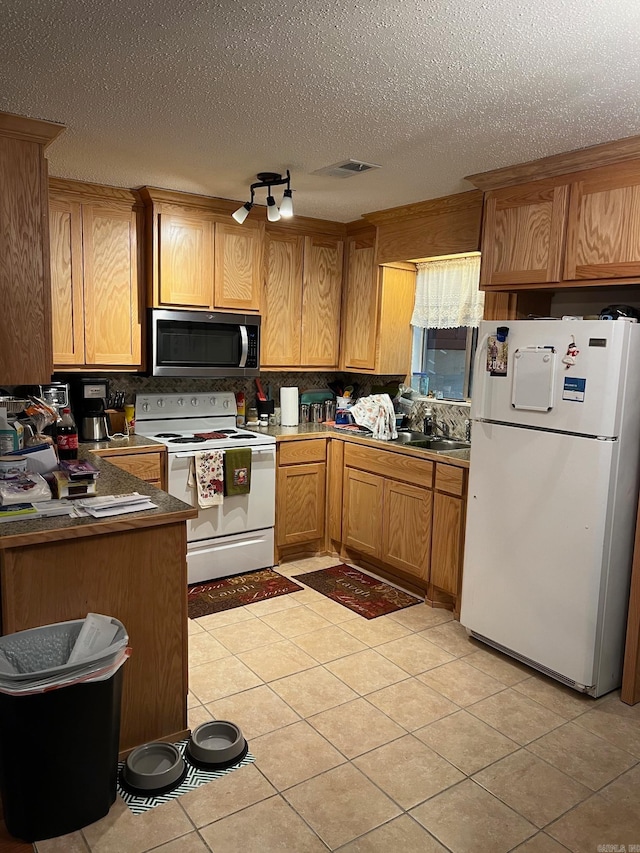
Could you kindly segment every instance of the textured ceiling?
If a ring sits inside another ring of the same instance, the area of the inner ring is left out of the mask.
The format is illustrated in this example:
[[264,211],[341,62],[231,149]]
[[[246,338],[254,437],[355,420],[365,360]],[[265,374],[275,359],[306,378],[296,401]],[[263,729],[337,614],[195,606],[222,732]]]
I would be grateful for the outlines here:
[[[122,186],[150,185],[244,200],[257,171],[291,171],[297,213],[346,222],[365,213],[472,188],[462,176],[640,133],[640,3],[636,0],[427,0],[271,0],[0,0],[0,110],[62,122],[68,129],[48,150],[51,175]],[[315,170],[348,158],[379,164],[383,167],[345,180],[312,175]]]

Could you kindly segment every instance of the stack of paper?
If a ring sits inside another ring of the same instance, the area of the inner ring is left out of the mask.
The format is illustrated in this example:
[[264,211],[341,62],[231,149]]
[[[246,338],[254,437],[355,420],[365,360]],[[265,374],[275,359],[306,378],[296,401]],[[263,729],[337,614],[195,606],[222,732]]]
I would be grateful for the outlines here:
[[99,518],[153,509],[158,507],[146,496],[135,492],[116,496],[104,496],[75,500],[74,505],[77,514],[88,515]]

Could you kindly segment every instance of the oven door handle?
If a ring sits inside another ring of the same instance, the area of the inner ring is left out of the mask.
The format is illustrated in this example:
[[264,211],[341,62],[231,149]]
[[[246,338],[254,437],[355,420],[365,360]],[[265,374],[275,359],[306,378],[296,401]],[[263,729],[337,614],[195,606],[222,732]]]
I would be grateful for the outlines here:
[[[271,446],[257,447],[251,447],[252,453],[275,453],[275,446]],[[196,453],[201,451],[192,451],[190,452],[181,452],[175,453],[170,455],[175,458],[190,458],[194,457]],[[223,448],[223,453],[225,452]]]
[[238,368],[245,368],[248,355],[248,334],[246,325],[240,325],[239,327],[242,345],[242,350]]

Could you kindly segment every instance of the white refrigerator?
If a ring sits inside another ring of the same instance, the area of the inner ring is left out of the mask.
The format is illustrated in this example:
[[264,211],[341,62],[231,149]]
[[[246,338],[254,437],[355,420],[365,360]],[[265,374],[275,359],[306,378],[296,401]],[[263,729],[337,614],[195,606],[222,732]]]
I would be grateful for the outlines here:
[[471,409],[472,438],[460,621],[473,636],[578,690],[598,696],[620,686],[639,483],[640,429],[640,325],[626,321],[526,320],[480,323]]

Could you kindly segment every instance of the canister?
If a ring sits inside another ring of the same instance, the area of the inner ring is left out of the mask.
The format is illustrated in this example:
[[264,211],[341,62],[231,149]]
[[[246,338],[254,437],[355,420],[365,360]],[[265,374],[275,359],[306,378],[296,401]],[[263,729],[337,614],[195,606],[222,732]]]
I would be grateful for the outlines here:
[[324,401],[324,421],[335,421],[336,405],[335,401],[331,400]]
[[301,424],[308,423],[309,421],[309,404],[300,404],[299,420]]
[[322,403],[317,402],[310,404],[310,421],[313,423],[318,423],[322,422],[323,418],[323,407]]

